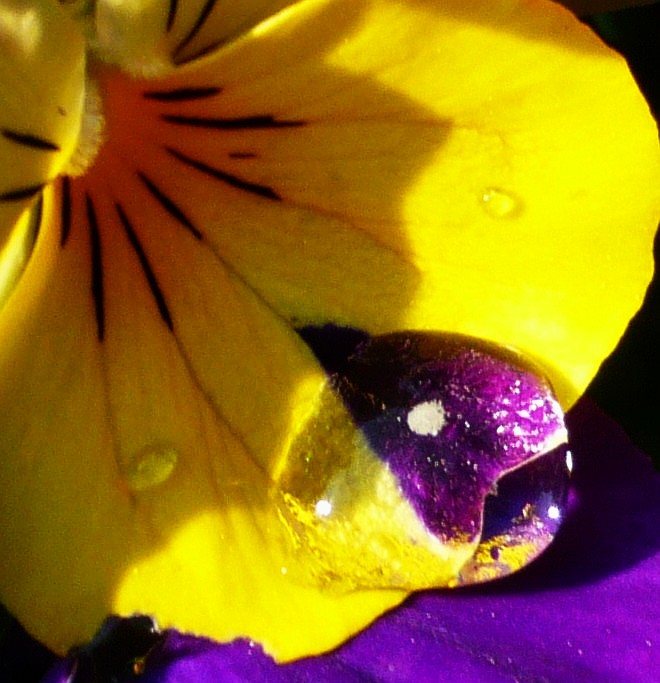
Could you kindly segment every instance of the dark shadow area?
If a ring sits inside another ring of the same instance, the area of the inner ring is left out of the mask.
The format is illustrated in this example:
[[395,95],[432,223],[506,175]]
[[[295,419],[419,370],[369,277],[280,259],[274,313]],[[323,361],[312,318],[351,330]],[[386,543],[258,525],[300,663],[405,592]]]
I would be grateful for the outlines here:
[[48,649],[31,638],[16,620],[12,617],[0,606],[0,682],[5,683],[34,683],[40,680],[57,659]]
[[299,335],[308,344],[327,373],[335,373],[343,370],[350,355],[354,352],[358,345],[366,341],[370,337],[367,333],[357,329],[329,324],[322,326],[308,326],[298,330]]
[[[660,244],[656,236],[655,250],[656,271],[642,308],[632,321],[615,351],[605,362],[587,392],[592,399],[621,424],[638,446],[654,459],[656,467],[660,467],[660,279],[657,266],[660,256]],[[609,44],[625,56],[638,83],[657,119],[660,112],[660,77],[657,65],[660,60],[660,2],[649,6],[628,9],[591,18],[589,22]]]

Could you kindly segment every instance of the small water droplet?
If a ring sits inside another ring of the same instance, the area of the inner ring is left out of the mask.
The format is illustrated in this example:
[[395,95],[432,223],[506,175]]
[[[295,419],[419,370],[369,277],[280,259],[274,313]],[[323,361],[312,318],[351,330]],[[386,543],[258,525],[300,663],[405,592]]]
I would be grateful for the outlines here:
[[522,211],[522,202],[512,193],[497,187],[487,187],[482,193],[480,198],[481,204],[488,215],[495,218],[514,218]]
[[161,445],[151,445],[136,453],[125,468],[125,474],[129,487],[135,491],[142,491],[156,486],[166,481],[172,474],[178,462],[178,452],[172,446]]

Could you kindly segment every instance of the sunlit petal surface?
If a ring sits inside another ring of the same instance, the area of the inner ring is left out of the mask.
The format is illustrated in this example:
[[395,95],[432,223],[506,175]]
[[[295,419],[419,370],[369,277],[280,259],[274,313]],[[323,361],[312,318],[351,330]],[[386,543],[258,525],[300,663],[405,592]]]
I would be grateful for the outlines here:
[[[566,407],[585,385],[639,303],[650,272],[650,243],[658,208],[658,159],[655,128],[624,64],[565,12],[546,3],[310,0],[284,10],[234,40],[226,40],[279,6],[256,2],[216,36],[222,47],[195,61],[194,55],[215,46],[206,29],[223,25],[219,3],[164,3],[144,4],[149,57],[173,57],[179,68],[150,61],[133,77],[91,56],[88,72],[103,102],[105,138],[86,171],[51,183],[38,201],[39,235],[33,257],[0,316],[0,434],[1,598],[33,634],[60,653],[91,638],[107,614],[153,613],[162,624],[224,640],[249,636],[281,660],[329,650],[405,597],[401,590],[366,590],[339,594],[289,578],[288,530],[281,521],[273,481],[281,476],[292,444],[318,413],[358,450],[363,442],[342,403],[323,389],[327,376],[293,326],[334,322],[376,333],[408,328],[456,331],[515,347],[540,361]],[[128,4],[99,3],[99,16],[126,27]],[[125,54],[104,54],[114,42],[99,30],[98,53],[123,65]],[[153,17],[160,17],[163,47],[153,48]]]

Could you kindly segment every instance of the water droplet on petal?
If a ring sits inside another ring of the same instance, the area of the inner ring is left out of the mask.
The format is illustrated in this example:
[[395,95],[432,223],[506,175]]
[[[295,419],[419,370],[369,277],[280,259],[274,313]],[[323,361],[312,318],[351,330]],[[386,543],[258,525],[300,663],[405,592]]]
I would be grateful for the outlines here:
[[473,338],[450,334],[400,333],[373,338],[359,345],[342,368],[332,375],[319,409],[296,440],[278,482],[281,514],[300,560],[290,562],[294,578],[342,591],[363,587],[400,587],[414,589],[481,582],[507,574],[529,563],[550,543],[562,521],[568,488],[567,437],[563,415],[549,383],[535,367],[517,353]]
[[173,447],[162,444],[149,446],[136,453],[124,469],[126,479],[130,488],[135,491],[140,491],[154,487],[164,482],[170,477],[178,462],[178,453]]
[[488,187],[483,192],[481,196],[481,205],[489,216],[496,218],[512,218],[518,215],[522,209],[522,202],[512,193],[497,187]]

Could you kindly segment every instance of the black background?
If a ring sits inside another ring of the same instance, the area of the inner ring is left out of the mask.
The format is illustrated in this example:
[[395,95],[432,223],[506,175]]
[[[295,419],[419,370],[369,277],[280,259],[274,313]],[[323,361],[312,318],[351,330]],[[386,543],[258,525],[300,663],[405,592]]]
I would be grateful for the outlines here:
[[[642,308],[630,325],[616,350],[604,364],[587,392],[602,408],[619,422],[637,445],[655,460],[656,467],[660,468],[660,275],[657,270],[660,259],[660,241],[656,234],[655,251],[656,272]],[[607,42],[625,56],[658,121],[660,113],[660,72],[656,65],[660,60],[660,2],[645,7],[633,8],[596,16],[586,20]]]

